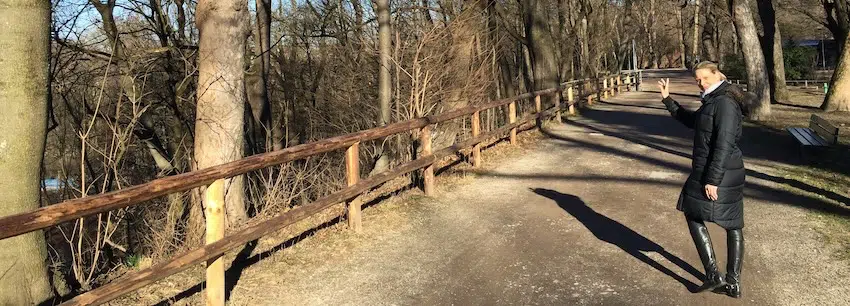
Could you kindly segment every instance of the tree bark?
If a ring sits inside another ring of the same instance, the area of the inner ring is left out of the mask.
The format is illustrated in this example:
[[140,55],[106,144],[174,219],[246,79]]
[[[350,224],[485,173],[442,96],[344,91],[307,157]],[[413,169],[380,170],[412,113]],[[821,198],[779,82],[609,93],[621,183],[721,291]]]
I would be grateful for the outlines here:
[[[516,95],[516,87],[513,81],[516,75],[515,66],[512,62],[509,52],[500,51],[499,46],[495,46],[496,50],[495,55],[497,58],[499,69],[500,82],[499,92],[502,97],[512,97]],[[487,12],[489,32],[491,36],[491,40],[495,45],[500,43],[498,15],[495,7],[497,4],[495,0],[488,0],[486,10]]]
[[783,56],[782,43],[780,31],[775,15],[774,5],[772,0],[757,0],[759,12],[763,26],[764,35],[762,36],[761,43],[767,66],[769,70],[770,91],[773,98],[773,102],[788,102],[789,96],[785,80],[785,70]]
[[765,119],[770,113],[770,87],[768,83],[768,76],[765,64],[764,54],[759,43],[759,39],[754,20],[750,10],[750,5],[748,0],[729,0],[734,20],[734,24],[738,34],[739,39],[744,56],[748,80],[747,84],[748,92],[754,93],[757,97],[756,101],[751,106],[750,119],[755,120]]
[[[379,92],[379,100],[380,112],[378,120],[378,125],[383,126],[387,124],[391,121],[391,96],[392,98],[391,72],[390,68],[392,64],[391,53],[391,32],[389,0],[375,0],[379,29],[378,28],[379,42],[380,65],[378,82]],[[389,168],[389,157],[381,146],[378,153],[378,158],[371,173],[372,174],[381,172]]]
[[649,31],[650,55],[652,63],[651,65],[652,69],[659,69],[659,62],[661,54],[658,49],[657,42],[657,28],[655,25],[657,13],[656,10],[656,0],[650,0],[650,4],[649,19],[651,26],[649,27]]
[[[0,185],[3,190],[0,194],[0,216],[6,216],[33,210],[40,206],[40,173],[46,137],[49,84],[48,78],[51,20],[50,1],[10,0],[0,4],[0,53],[0,95],[0,105],[4,106],[0,117]],[[44,302],[53,297],[47,269],[47,253],[44,232],[36,231],[0,241],[0,302],[10,305],[32,305]]]
[[700,29],[699,16],[701,13],[701,4],[700,0],[695,0],[695,4],[693,22],[692,52],[692,59],[688,62],[694,63],[699,60],[699,52],[700,48],[699,41],[699,37],[701,32]]
[[[475,49],[476,33],[480,33],[478,14],[484,8],[478,5],[478,0],[464,0],[463,5],[464,9],[452,19],[448,29],[450,34],[449,49],[451,68],[447,68],[451,72],[448,78],[450,86],[446,89],[450,92],[440,107],[444,111],[448,111],[469,105],[469,95],[471,91],[469,87],[471,74],[474,69],[473,64]],[[443,123],[437,130],[437,134],[432,141],[432,145],[436,148],[448,147],[454,144],[457,139],[457,135],[462,132],[462,124],[456,120]]]
[[[555,48],[550,30],[549,23],[546,12],[547,7],[543,1],[546,0],[527,0],[524,7],[525,11],[525,24],[526,36],[529,42],[529,48],[531,59],[532,70],[534,81],[534,89],[538,90],[557,87],[560,83],[559,77],[557,60],[555,56]],[[557,99],[556,95],[549,95],[550,105],[554,105],[554,99]]]
[[[838,62],[830,83],[829,91],[821,108],[826,111],[839,111],[846,112],[850,111],[850,31],[845,31],[847,36],[840,40],[844,42]],[[845,12],[850,8],[850,1],[843,0],[841,1],[836,1],[838,8]],[[848,16],[842,16],[844,19]]]
[[251,144],[255,153],[281,149],[283,146],[279,138],[282,132],[279,124],[275,125],[272,121],[272,109],[269,85],[269,78],[271,67],[270,47],[271,35],[271,5],[270,0],[256,0],[256,7],[257,25],[255,39],[255,57],[251,64],[251,68],[245,74],[245,84],[246,96],[252,115],[251,130],[249,134],[253,137]]
[[827,29],[830,31],[840,47],[845,45],[844,39],[850,34],[850,10],[850,5],[847,0],[839,0],[827,1],[820,1],[822,4],[824,9]]
[[579,37],[581,52],[581,57],[580,64],[582,68],[584,78],[585,77],[595,77],[595,71],[594,67],[592,67],[590,58],[588,28],[588,20],[586,15],[582,15],[579,26]]
[[716,40],[720,39],[716,34],[715,30],[716,26],[716,15],[714,14],[713,5],[713,0],[709,0],[704,3],[705,7],[705,25],[703,26],[702,37],[702,41],[703,51],[706,58],[703,60],[710,60],[708,61],[718,62],[719,56],[718,51],[715,44]]
[[[244,86],[243,61],[247,30],[248,11],[247,2],[238,0],[200,0],[196,10],[196,22],[200,37],[198,63],[198,89],[194,151],[196,168],[201,169],[239,159],[244,156]],[[226,209],[228,224],[237,224],[247,219],[242,175],[226,180]]]
[[677,20],[679,25],[678,30],[679,41],[680,45],[679,44],[680,52],[681,68],[685,68],[688,67],[687,60],[686,61],[687,53],[686,46],[685,39],[686,41],[685,31],[685,27],[683,18],[682,14],[685,7],[688,1],[683,1],[683,4],[679,5],[679,7],[676,11]]
[[283,132],[280,123],[276,124],[272,118],[274,112],[270,87],[271,59],[271,24],[272,20],[271,15],[272,9],[271,4],[271,0],[256,0],[257,20],[259,36],[257,41],[260,48],[260,58],[262,61],[262,72],[261,77],[263,86],[264,110],[260,117],[264,130],[266,138],[265,140],[266,150],[279,150],[283,148]]

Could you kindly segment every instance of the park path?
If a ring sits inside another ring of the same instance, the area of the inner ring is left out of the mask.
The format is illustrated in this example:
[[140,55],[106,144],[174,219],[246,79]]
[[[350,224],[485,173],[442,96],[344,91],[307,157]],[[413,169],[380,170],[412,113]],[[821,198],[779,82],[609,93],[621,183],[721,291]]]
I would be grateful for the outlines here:
[[[529,305],[710,305],[848,305],[850,298],[848,264],[837,260],[818,238],[816,213],[849,216],[850,211],[806,190],[798,190],[775,173],[775,166],[790,157],[793,147],[780,150],[786,143],[757,144],[747,152],[749,173],[745,215],[746,254],[743,275],[744,299],[736,300],[712,293],[694,294],[688,291],[700,283],[703,270],[680,213],[674,209],[678,193],[690,167],[690,132],[670,118],[660,105],[653,77],[671,77],[676,98],[690,106],[697,107],[697,92],[691,78],[681,71],[660,71],[644,75],[644,92],[628,92],[583,110],[582,116],[561,124],[548,124],[542,131],[547,137],[526,154],[495,167],[477,172],[475,178],[457,187],[441,187],[437,196],[395,208],[402,211],[398,226],[386,227],[380,222],[369,223],[369,217],[392,212],[365,210],[365,232],[343,250],[304,248],[283,255],[290,259],[271,260],[286,264],[262,263],[244,270],[230,297],[233,305]],[[721,266],[725,268],[725,233],[717,226],[710,228]],[[760,137],[767,132],[748,127],[747,137]],[[292,262],[311,257],[304,265]]]

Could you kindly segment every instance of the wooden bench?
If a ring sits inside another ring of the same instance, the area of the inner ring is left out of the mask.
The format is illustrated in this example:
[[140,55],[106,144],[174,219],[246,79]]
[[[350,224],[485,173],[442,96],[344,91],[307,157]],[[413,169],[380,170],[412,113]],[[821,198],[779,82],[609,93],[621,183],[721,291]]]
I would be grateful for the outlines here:
[[829,147],[836,144],[838,140],[839,128],[831,124],[826,120],[814,114],[811,117],[808,128],[802,127],[790,127],[786,129],[794,138],[801,147],[801,157],[803,157],[803,152],[806,147]]

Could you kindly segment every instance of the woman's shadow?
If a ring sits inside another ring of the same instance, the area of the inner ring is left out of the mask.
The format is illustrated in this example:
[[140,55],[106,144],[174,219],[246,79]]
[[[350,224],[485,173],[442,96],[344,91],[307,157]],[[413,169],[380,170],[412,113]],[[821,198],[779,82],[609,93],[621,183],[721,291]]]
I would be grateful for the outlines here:
[[577,196],[562,193],[552,190],[540,188],[535,188],[531,190],[540,195],[554,200],[560,207],[578,220],[600,240],[614,245],[637,259],[680,282],[691,292],[695,292],[698,286],[647,256],[642,252],[655,252],[700,280],[705,276],[692,266],[678,257],[670,253],[656,243],[620,223],[601,214],[589,207]]

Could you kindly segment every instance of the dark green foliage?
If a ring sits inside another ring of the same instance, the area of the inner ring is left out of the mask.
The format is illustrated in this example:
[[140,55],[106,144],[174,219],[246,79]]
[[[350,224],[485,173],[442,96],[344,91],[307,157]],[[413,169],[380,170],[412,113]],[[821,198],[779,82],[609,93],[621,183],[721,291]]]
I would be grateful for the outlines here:
[[725,54],[723,61],[723,65],[721,69],[724,73],[730,79],[746,79],[747,77],[746,66],[743,57],[739,54]]
[[816,64],[817,54],[817,48],[799,46],[794,43],[789,41],[783,48],[786,79],[791,80],[807,79],[811,77]]

